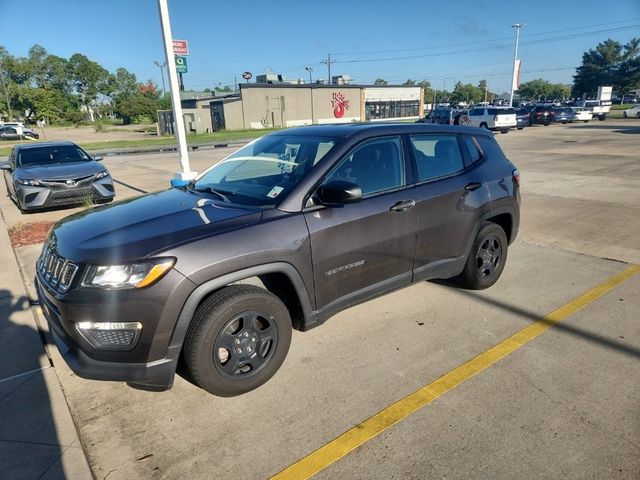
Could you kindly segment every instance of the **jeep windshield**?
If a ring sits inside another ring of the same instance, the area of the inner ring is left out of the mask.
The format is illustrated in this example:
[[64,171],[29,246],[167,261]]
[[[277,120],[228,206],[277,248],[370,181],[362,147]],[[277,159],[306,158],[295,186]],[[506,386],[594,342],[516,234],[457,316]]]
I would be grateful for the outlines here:
[[226,201],[245,205],[260,206],[276,205],[329,151],[336,143],[336,138],[275,135],[268,135],[250,143],[213,166],[198,177],[190,187],[196,191],[213,194]]

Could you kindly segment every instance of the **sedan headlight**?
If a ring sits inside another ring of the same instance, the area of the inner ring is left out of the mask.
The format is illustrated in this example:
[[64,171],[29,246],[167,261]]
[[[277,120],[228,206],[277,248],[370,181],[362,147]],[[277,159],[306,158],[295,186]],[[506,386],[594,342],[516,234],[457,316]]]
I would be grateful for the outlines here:
[[102,170],[104,171],[98,172],[95,176],[95,178],[98,179],[98,180],[106,177],[109,176],[109,172],[106,170]]
[[21,185],[30,186],[39,186],[41,185],[39,181],[34,179],[25,179],[15,178],[16,182]]
[[142,288],[153,284],[165,275],[175,263],[174,258],[166,259],[117,265],[106,265],[102,266],[94,265],[90,266],[84,276],[82,283],[83,286],[96,287],[112,290],[134,288]]

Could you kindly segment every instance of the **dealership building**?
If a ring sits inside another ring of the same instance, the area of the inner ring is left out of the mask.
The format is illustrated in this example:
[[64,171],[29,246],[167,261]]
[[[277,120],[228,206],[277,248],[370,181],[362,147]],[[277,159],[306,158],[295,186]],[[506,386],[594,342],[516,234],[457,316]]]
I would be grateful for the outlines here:
[[[289,84],[247,83],[239,85],[239,93],[222,97],[209,96],[192,98],[183,97],[182,104],[186,130],[191,133],[203,133],[222,130],[240,130],[289,127],[306,125],[369,121],[400,120],[416,119],[423,115],[424,103],[421,86],[377,86],[342,84]],[[170,111],[159,112],[160,133],[172,133]]]

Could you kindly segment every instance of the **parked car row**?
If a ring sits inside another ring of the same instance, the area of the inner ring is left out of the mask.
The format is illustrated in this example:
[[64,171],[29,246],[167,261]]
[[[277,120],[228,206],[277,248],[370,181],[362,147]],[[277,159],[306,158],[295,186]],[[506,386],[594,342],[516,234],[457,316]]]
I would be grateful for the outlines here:
[[[474,126],[504,133],[514,128],[520,130],[525,127],[540,124],[545,126],[552,123],[589,122],[593,117],[593,113],[589,108],[579,107],[558,106],[545,104],[523,106],[516,109],[509,107],[481,106],[469,109],[444,108],[440,107],[435,109],[423,118],[419,119],[418,122],[436,124],[463,125]],[[640,117],[640,108],[636,107],[625,111],[624,117]]]

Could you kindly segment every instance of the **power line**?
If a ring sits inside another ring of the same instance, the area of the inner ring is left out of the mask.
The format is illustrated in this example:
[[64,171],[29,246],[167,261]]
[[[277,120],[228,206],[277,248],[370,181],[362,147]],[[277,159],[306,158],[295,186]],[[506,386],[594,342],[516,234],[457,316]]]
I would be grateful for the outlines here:
[[[403,49],[368,51],[338,52],[334,52],[334,55],[357,55],[370,54],[391,53],[430,50],[468,45],[471,42],[461,42],[463,43],[449,44],[444,44],[432,46],[418,47]],[[528,34],[527,37],[534,37],[583,29],[631,22],[640,21],[640,18],[633,18],[629,19],[617,21],[601,23],[570,28],[566,28],[538,33]],[[500,37],[498,38],[490,39],[479,41],[474,41],[473,45],[485,44],[503,41],[511,41],[513,37]]]
[[[344,60],[336,60],[335,63],[360,63],[403,60],[451,55],[468,53],[472,53],[480,51],[484,51],[487,47],[479,47],[477,48],[451,51],[394,57]],[[521,45],[533,45],[552,42],[561,40],[577,38],[598,35],[604,33],[610,33],[624,31],[639,28],[640,24],[635,24],[630,26],[620,27],[576,34],[572,34],[522,42]],[[511,48],[511,45],[505,44],[501,45],[496,45],[492,48],[496,49]]]

